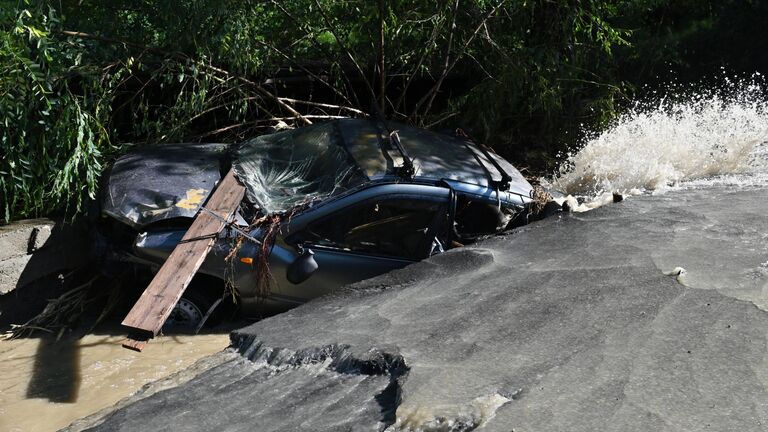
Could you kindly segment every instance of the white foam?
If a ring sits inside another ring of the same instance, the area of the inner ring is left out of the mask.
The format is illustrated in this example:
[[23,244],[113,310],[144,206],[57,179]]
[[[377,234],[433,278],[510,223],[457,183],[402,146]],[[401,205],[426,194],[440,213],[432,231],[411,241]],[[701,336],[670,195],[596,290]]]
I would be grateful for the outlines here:
[[433,405],[401,406],[397,408],[397,421],[385,430],[388,432],[448,432],[464,430],[472,430],[483,426],[493,417],[498,409],[511,400],[498,394],[492,394],[485,396],[478,397],[464,405]]
[[544,181],[548,186],[563,193],[599,198],[606,193],[617,191],[632,196],[631,190],[659,193],[671,188],[721,184],[735,186],[768,185],[768,103],[762,99],[764,84],[761,76],[757,75],[747,82],[729,83],[728,97],[707,94],[690,97],[684,102],[671,102],[664,100],[652,107],[637,107],[623,116],[611,127],[589,140],[575,153],[570,154],[555,176]]

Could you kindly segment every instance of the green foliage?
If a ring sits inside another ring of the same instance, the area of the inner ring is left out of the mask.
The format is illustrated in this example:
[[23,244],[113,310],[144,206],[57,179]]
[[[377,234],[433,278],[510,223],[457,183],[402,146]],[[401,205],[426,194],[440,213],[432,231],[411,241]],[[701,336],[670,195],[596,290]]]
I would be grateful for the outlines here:
[[[615,48],[629,45],[630,32],[613,27],[608,22],[616,17],[618,10],[614,3],[594,1],[566,1],[521,3],[507,10],[506,19],[494,21],[491,33],[496,35],[492,45],[494,49],[479,62],[495,65],[494,70],[468,93],[463,111],[465,118],[474,126],[482,140],[496,144],[497,149],[522,159],[529,153],[553,155],[562,148],[565,139],[573,140],[581,125],[600,126],[614,118],[618,110],[617,102],[625,100],[629,85],[619,79],[616,73],[616,60],[613,55]],[[523,143],[525,148],[513,147]]]
[[85,197],[95,197],[104,156],[113,151],[107,131],[110,111],[110,83],[89,79],[81,63],[83,47],[73,42],[63,43],[51,37],[51,30],[60,22],[54,9],[42,9],[23,9],[16,14],[15,20],[4,26],[0,35],[0,109],[3,125],[0,135],[0,151],[3,155],[0,165],[0,196],[2,200],[2,220],[14,217],[42,214],[62,206],[70,205],[79,210]]
[[[613,119],[641,85],[669,79],[668,70],[691,81],[725,66],[748,72],[768,67],[763,26],[768,9],[761,1],[577,0],[234,0],[226,2],[207,0],[63,0],[57,3],[38,0],[0,0],[0,199],[1,221],[62,211],[74,214],[96,195],[100,173],[116,155],[133,145],[174,141],[239,141],[282,122],[299,125],[336,116],[363,115],[380,105],[388,118],[429,127],[460,125],[507,157],[538,164],[552,162],[554,155],[575,141],[583,128],[599,128]],[[750,56],[732,47],[733,43],[749,48]]]
[[633,45],[628,49],[622,49],[618,54],[622,60],[621,72],[629,81],[656,86],[663,86],[673,79],[682,83],[695,82],[717,75],[721,68],[728,73],[741,73],[749,75],[757,71],[764,72],[768,67],[768,30],[765,25],[768,14],[768,3],[756,0],[731,0],[713,1],[681,0],[677,1],[648,0],[637,2],[629,0],[623,8],[623,14],[616,20],[619,24],[633,29]]

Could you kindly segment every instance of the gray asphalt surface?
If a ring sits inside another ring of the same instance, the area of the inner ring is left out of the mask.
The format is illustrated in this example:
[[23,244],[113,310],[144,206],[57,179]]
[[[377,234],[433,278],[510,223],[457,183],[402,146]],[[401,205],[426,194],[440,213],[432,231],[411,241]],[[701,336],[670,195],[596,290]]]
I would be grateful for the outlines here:
[[[768,190],[712,188],[638,197],[582,214],[567,215],[440,255],[405,269],[348,287],[339,293],[232,333],[234,350],[220,354],[216,364],[185,384],[146,396],[109,414],[93,431],[246,431],[429,430],[548,431],[762,431],[768,429],[768,315],[763,308],[768,304]],[[678,266],[687,270],[682,276],[666,275]]]

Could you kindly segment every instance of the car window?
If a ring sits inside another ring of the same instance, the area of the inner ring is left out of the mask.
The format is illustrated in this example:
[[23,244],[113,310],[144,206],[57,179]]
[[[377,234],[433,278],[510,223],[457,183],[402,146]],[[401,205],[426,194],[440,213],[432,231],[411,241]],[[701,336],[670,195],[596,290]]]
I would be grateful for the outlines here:
[[370,201],[346,208],[310,225],[296,237],[300,242],[308,242],[312,244],[346,250],[415,260],[424,258],[429,252],[425,237],[431,224],[443,206],[438,202],[398,199]]
[[476,198],[462,194],[458,196],[456,206],[454,227],[459,241],[465,243],[480,236],[492,234],[496,233],[504,229],[515,215],[515,210],[503,206],[499,206],[498,203]]

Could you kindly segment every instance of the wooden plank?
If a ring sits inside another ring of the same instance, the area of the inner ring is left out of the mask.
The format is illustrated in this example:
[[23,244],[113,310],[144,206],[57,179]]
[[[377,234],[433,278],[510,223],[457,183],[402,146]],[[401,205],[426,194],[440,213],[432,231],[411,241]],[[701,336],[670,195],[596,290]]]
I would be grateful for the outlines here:
[[[244,195],[245,189],[236,179],[231,169],[214,191],[204,208],[219,216],[219,219],[206,211],[201,211],[197,216],[179,244],[175,248],[121,324],[141,338],[151,338],[157,335],[176,304],[215,243],[216,237],[226,224],[220,219],[228,220],[234,214]],[[132,345],[127,348],[136,349]]]
[[149,340],[149,338],[138,336],[130,335],[121,343],[122,347],[135,351],[141,352],[147,344]]

